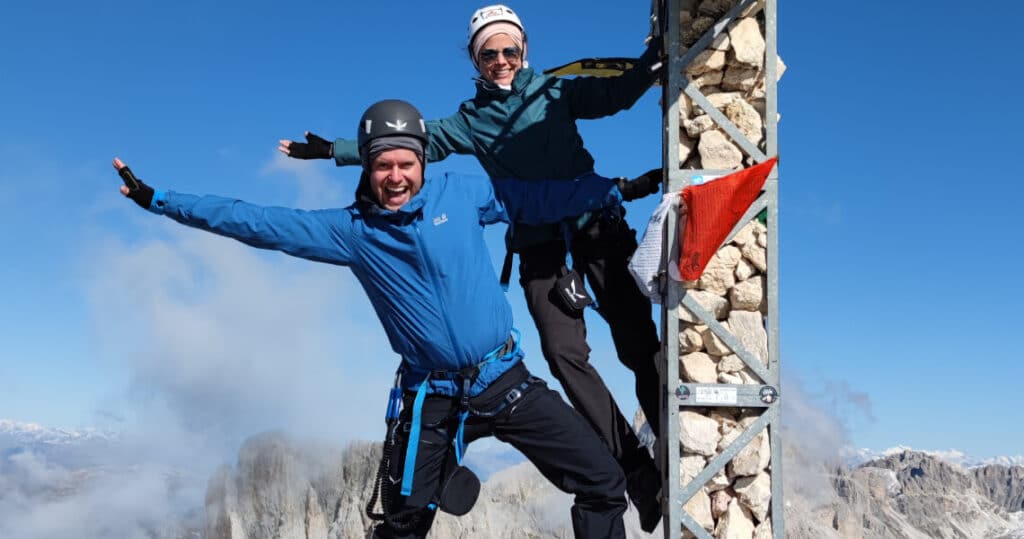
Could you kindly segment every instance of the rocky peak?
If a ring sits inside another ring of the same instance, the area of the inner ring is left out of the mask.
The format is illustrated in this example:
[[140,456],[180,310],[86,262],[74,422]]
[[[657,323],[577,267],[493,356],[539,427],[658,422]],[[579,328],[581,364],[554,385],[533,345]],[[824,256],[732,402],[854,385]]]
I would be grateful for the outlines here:
[[947,494],[974,490],[977,486],[973,476],[963,468],[922,452],[905,451],[866,463],[860,468],[879,468],[893,471],[905,494],[927,493],[932,494],[940,493]]
[[[795,537],[872,537],[965,539],[976,537],[1009,537],[1021,528],[1019,519],[1007,513],[1006,504],[1020,501],[1021,489],[998,488],[995,483],[1013,475],[1013,471],[992,469],[983,474],[987,481],[978,480],[980,470],[971,470],[922,452],[902,451],[866,463],[853,469],[835,468],[829,471],[837,497],[815,506],[814,500],[788,500],[801,510],[800,516],[791,518],[787,512],[787,526],[800,518],[816,520],[819,526],[807,535],[791,535]],[[821,535],[821,529],[831,528],[830,535]],[[1017,470],[1018,481],[1024,468]],[[799,529],[813,529],[802,525]]]
[[[374,524],[364,513],[381,454],[380,443],[356,442],[345,448],[310,448],[308,442],[298,443],[277,433],[254,436],[243,445],[236,465],[223,467],[209,482],[206,498],[206,539],[243,539],[271,537],[282,539],[332,539],[364,537]],[[432,537],[459,538],[493,537],[530,539],[572,536],[569,510],[572,500],[544,479],[530,463],[524,463],[497,473],[484,483],[477,504],[469,514],[459,518],[439,512],[432,529]],[[635,511],[631,508],[626,517],[627,528],[635,535],[640,531]]]
[[988,465],[972,469],[971,472],[981,492],[995,503],[1008,511],[1015,512],[1024,511],[1024,467],[1020,466]]

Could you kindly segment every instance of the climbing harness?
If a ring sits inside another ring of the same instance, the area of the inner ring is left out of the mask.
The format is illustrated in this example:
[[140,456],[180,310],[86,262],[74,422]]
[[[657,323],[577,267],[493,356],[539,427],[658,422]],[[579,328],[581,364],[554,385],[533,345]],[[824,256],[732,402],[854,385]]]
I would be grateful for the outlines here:
[[[419,525],[424,515],[437,509],[458,516],[468,513],[479,495],[480,483],[476,475],[461,464],[465,452],[464,433],[465,422],[470,415],[487,418],[495,416],[517,401],[541,379],[532,376],[508,391],[496,406],[488,410],[477,409],[470,404],[470,391],[483,366],[494,361],[510,361],[522,356],[519,331],[513,327],[512,333],[505,343],[485,355],[482,361],[465,369],[430,371],[416,389],[412,405],[410,422],[404,425],[399,420],[403,402],[402,375],[410,371],[405,361],[396,373],[395,384],[390,392],[386,413],[387,433],[380,464],[371,497],[366,508],[366,515],[373,520],[382,520],[397,531],[408,531]],[[457,416],[458,426],[451,439],[456,459],[455,469],[439,482],[438,488],[425,508],[410,508],[392,514],[393,501],[391,495],[395,487],[400,485],[400,496],[411,496],[421,428],[434,428],[453,419],[449,416],[434,424],[423,424],[422,409],[427,393],[427,383],[441,379],[461,381]],[[408,433],[404,464],[400,481],[391,477],[389,471],[400,428]],[[379,496],[383,510],[379,513],[373,510]],[[383,486],[386,479],[389,487]]]
[[582,230],[600,220],[598,226],[619,221],[623,218],[623,208],[619,206],[605,208],[597,212],[589,212],[581,216],[575,222],[563,221],[560,226],[563,241],[565,245],[566,261],[560,270],[559,277],[555,280],[554,287],[555,297],[559,298],[563,306],[572,312],[580,312],[588,306],[599,312],[600,306],[596,299],[588,292],[584,279],[575,268],[572,252],[572,237],[575,232]]
[[[588,291],[584,279],[575,268],[572,255],[572,236],[596,222],[609,223],[622,220],[624,216],[624,208],[619,205],[585,212],[577,217],[564,220],[557,225],[565,247],[566,259],[553,286],[554,293],[564,307],[572,312],[579,312],[589,306],[597,311],[600,307],[596,299]],[[506,253],[498,281],[506,293],[508,290],[515,251],[513,250],[511,240],[514,223],[510,223],[506,239]]]

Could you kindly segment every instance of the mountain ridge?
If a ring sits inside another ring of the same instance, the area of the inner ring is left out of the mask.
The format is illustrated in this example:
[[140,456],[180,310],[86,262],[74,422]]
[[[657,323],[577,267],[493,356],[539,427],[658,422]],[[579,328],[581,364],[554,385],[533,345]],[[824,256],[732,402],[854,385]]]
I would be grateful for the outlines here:
[[[62,506],[107,495],[108,488],[132,489],[128,482],[147,477],[150,495],[167,499],[145,499],[143,513],[117,515],[125,533],[110,538],[132,537],[131,530],[144,529],[162,539],[242,539],[266,537],[332,539],[363,536],[372,525],[363,512],[379,456],[379,443],[352,442],[344,449],[330,442],[320,444],[295,440],[278,431],[251,436],[237,452],[237,460],[210,474],[186,476],[145,468],[133,463],[102,461],[120,456],[117,433],[92,429],[51,429],[34,423],[0,420],[0,483],[26,502],[41,502],[44,514],[55,500]],[[1024,466],[1001,464],[1016,461],[1010,457],[985,464],[958,451],[917,451],[902,447],[862,455],[872,457],[852,466],[802,455],[800,445],[784,445],[787,537],[796,539],[865,538],[971,538],[1024,539]],[[497,471],[485,482],[478,506],[466,517],[438,516],[435,535],[447,537],[572,537],[568,510],[572,500],[545,481],[528,462]],[[144,512],[171,499],[180,504],[186,492],[196,492],[182,508],[153,515]],[[0,500],[0,520],[18,518],[18,508]],[[646,537],[638,531],[632,508],[626,518],[631,537]],[[484,451],[488,461],[502,460],[501,445]],[[64,539],[63,535],[31,535],[45,538]],[[61,480],[49,486],[44,482],[52,477]],[[4,535],[5,523],[0,521],[0,535]]]

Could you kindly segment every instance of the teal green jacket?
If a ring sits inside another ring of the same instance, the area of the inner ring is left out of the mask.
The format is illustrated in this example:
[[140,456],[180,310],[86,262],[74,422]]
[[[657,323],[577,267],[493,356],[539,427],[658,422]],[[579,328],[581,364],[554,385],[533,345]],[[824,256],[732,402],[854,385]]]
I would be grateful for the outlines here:
[[[658,75],[649,68],[657,61],[657,47],[650,47],[632,69],[617,77],[603,78],[594,77],[562,78],[535,73],[531,68],[523,68],[516,75],[510,90],[502,89],[491,83],[478,79],[476,96],[462,103],[456,113],[446,118],[426,122],[430,141],[426,153],[428,161],[437,162],[453,153],[474,155],[491,179],[548,180],[561,179],[570,180],[594,171],[594,159],[586,149],[577,129],[576,120],[601,118],[629,108],[645,93]],[[356,140],[338,139],[334,145],[336,163],[340,166],[360,164]]]

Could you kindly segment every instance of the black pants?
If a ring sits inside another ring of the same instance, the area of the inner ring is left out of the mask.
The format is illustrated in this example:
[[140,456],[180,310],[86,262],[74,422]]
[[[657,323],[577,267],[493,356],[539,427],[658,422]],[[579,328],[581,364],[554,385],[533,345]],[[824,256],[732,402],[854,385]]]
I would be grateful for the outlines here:
[[[576,538],[625,538],[622,516],[626,508],[624,476],[618,465],[587,423],[541,380],[536,380],[520,399],[493,417],[470,416],[465,425],[464,440],[468,442],[490,435],[510,444],[525,455],[549,481],[561,490],[576,496],[570,513]],[[408,440],[408,430],[401,428],[391,459],[391,477],[398,482],[384,487],[393,489],[390,498],[395,501],[389,512],[428,506],[438,490],[439,482],[456,463],[451,440],[457,426],[458,399],[440,396],[428,396],[423,403],[421,429],[411,495],[405,498],[398,494]],[[521,363],[495,381],[484,393],[472,400],[472,407],[482,411],[493,410],[508,393],[531,376]],[[420,525],[412,531],[399,533],[382,523],[374,531],[374,538],[424,538],[433,523],[434,512],[425,509]],[[400,422],[405,426],[411,419],[412,395],[406,395]]]
[[[649,464],[649,454],[638,447],[639,441],[597,371],[589,362],[590,348],[586,341],[586,327],[582,313],[565,309],[554,295],[553,285],[566,261],[565,241],[557,240],[520,249],[520,279],[529,309],[539,332],[542,351],[552,373],[560,382],[571,404],[596,430],[627,474]],[[627,267],[628,260],[636,248],[635,233],[621,217],[592,223],[572,237],[571,246],[574,266],[587,280],[598,302],[598,312],[608,323],[619,360],[635,374],[635,391],[640,404],[655,434],[660,430],[660,384],[655,361],[661,345],[651,314],[651,303],[640,291]]]

